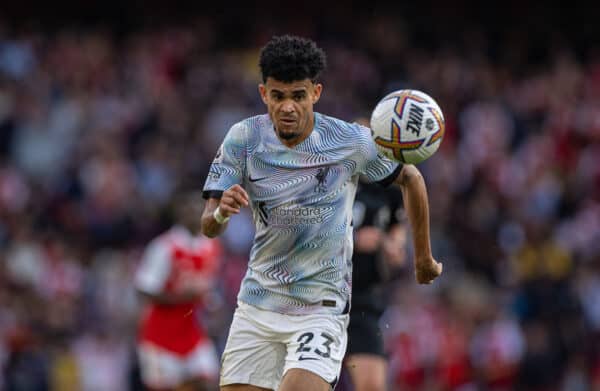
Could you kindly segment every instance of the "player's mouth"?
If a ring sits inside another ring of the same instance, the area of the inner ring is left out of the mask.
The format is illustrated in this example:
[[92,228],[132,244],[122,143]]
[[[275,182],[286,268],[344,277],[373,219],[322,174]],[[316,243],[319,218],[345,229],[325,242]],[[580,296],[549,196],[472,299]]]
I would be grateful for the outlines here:
[[294,118],[280,118],[280,123],[283,125],[290,126],[295,124],[296,123],[296,119]]

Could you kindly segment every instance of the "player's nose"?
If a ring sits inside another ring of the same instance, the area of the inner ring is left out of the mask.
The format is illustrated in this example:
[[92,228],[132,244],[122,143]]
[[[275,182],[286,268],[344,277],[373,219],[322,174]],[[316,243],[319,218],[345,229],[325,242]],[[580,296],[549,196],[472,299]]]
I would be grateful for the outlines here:
[[288,101],[282,103],[281,110],[281,111],[285,113],[289,113],[294,112],[295,109],[293,104],[294,103],[288,100]]

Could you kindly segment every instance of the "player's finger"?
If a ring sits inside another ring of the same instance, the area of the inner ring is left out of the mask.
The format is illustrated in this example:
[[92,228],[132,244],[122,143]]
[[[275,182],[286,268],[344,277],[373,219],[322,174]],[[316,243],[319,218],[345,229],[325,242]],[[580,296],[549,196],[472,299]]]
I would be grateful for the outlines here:
[[248,204],[247,198],[246,200],[241,192],[232,192],[231,195],[234,200],[241,206],[247,206]]
[[246,205],[247,205],[250,199],[247,192],[246,191],[242,186],[238,185],[233,185],[226,191],[228,191],[234,194],[238,194],[246,201]]
[[244,197],[239,193],[234,190],[230,189],[225,193],[224,193],[223,197],[227,203],[233,204],[238,207],[244,206],[248,206],[248,201],[244,199]]
[[219,206],[220,210],[227,216],[228,216],[232,214],[238,214],[240,211],[239,207],[236,207],[229,204],[221,203]]
[[239,185],[236,184],[229,189],[236,194],[238,194],[246,201],[245,205],[247,206],[249,201],[249,197],[247,193],[244,188]]
[[435,267],[435,269],[433,269],[425,271],[421,271],[420,273],[416,273],[417,281],[421,284],[431,284],[440,274],[441,276],[441,267]]
[[231,192],[228,193],[223,195],[221,202],[226,205],[238,208],[241,206],[240,203],[238,203]]
[[220,206],[226,206],[238,209],[242,206],[233,198],[233,197],[230,192],[226,194],[225,193],[221,199]]

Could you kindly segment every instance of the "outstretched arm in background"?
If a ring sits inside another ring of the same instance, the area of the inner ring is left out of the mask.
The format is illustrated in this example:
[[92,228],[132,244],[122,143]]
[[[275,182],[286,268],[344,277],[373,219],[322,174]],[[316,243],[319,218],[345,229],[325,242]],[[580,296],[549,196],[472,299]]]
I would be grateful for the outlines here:
[[417,281],[422,284],[429,284],[442,273],[442,264],[435,261],[432,255],[430,240],[429,213],[429,208],[427,192],[424,180],[418,169],[412,165],[404,165],[394,182],[402,191],[405,208],[412,230],[413,244],[415,256],[415,271]]

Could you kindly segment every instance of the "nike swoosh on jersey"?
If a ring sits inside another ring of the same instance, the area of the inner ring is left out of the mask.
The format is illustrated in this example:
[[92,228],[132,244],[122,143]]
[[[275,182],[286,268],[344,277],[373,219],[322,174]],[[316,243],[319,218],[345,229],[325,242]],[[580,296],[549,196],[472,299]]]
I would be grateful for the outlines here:
[[267,176],[258,178],[252,178],[252,177],[250,174],[248,178],[250,182],[255,182],[263,180],[268,178]]

